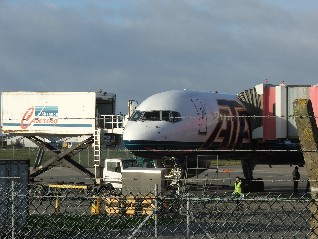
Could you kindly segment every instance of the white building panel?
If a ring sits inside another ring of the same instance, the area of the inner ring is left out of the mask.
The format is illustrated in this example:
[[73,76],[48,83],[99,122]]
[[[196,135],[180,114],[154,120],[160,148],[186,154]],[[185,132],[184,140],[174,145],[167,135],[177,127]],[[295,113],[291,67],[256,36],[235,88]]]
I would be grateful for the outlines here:
[[286,102],[287,102],[286,97],[286,89],[285,85],[280,85],[275,87],[275,94],[276,102],[275,106],[276,124],[276,138],[286,138],[287,136],[287,118],[286,111],[287,107]]

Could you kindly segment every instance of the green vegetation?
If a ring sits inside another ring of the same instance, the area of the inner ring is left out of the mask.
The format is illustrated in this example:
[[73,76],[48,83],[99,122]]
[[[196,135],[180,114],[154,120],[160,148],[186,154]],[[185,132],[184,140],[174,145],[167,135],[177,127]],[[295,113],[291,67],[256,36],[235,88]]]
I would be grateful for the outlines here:
[[[0,149],[0,158],[3,159],[27,160],[30,160],[30,166],[33,167],[38,152],[38,148],[16,147],[9,147]],[[73,157],[74,160],[80,164],[85,167],[94,167],[94,153],[92,149],[85,149]],[[101,151],[101,159],[112,158],[134,158],[133,154],[126,150],[121,150],[110,148],[108,148]],[[218,161],[218,166],[224,166],[239,165],[241,160],[231,160],[223,159]],[[44,162],[52,157],[51,152],[47,151],[44,153],[43,160]],[[217,166],[217,161],[212,159],[211,163],[211,167]]]
[[[66,214],[49,214],[45,215],[41,214],[35,215],[30,215],[28,221],[28,230],[40,231],[38,229],[45,229],[50,228],[51,231],[60,230],[64,230],[68,232],[72,232],[87,231],[95,232],[109,230],[128,229],[132,229],[138,227],[145,219],[147,215],[138,214],[134,216],[123,215],[109,216],[105,214],[99,215],[88,215]],[[172,218],[171,215],[167,217],[158,216],[158,225],[168,225],[173,223],[177,224],[181,222],[186,218],[175,215]],[[154,218],[149,218],[144,225],[145,227],[150,226],[154,227],[155,223]]]
[[[38,148],[23,148],[10,147],[0,149],[0,158],[3,159],[28,160],[30,160],[30,166],[33,167],[38,152]],[[77,162],[85,167],[93,167],[94,163],[94,153],[92,149],[87,149],[80,152],[72,158]],[[133,158],[133,155],[129,151],[125,150],[107,149],[101,151],[101,159],[110,158]],[[51,152],[45,151],[43,158],[44,162],[52,157]]]
[[144,220],[144,217],[113,217],[105,216],[87,215],[65,214],[53,214],[51,215],[32,215],[29,217],[28,228],[36,229],[40,228],[44,228],[57,229],[64,228],[68,231],[72,231],[87,230],[96,231],[108,229],[116,229],[133,228],[135,227]]
[[[229,159],[225,160],[219,160],[218,162],[218,166],[225,166],[240,165],[241,163],[241,161],[239,160],[232,160]],[[211,163],[211,167],[215,167],[217,165],[217,161],[216,160],[212,160]]]

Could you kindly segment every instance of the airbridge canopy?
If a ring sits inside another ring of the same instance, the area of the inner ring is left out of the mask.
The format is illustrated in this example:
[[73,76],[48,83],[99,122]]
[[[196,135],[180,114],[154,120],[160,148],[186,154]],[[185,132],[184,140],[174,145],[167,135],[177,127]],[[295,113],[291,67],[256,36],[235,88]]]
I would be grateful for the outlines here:
[[94,135],[96,123],[96,116],[101,113],[114,114],[116,97],[115,94],[108,93],[84,92],[1,92],[1,124],[3,132],[12,135],[37,135],[62,136]]

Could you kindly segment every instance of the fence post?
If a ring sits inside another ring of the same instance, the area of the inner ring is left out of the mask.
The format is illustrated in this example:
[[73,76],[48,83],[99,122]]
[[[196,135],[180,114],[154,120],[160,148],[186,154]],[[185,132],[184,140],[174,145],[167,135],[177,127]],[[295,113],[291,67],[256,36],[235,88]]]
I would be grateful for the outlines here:
[[55,205],[54,210],[55,208],[55,213],[59,213],[60,211],[60,206],[59,197],[57,193],[55,201]]
[[15,237],[15,226],[14,211],[15,211],[14,204],[14,196],[15,198],[14,191],[14,180],[12,180],[11,187],[11,199],[12,203],[11,208],[11,225],[12,229],[11,234],[11,238],[14,239]]
[[155,187],[155,206],[154,210],[155,226],[155,238],[158,238],[158,227],[157,229],[158,223],[158,213],[157,215],[158,209],[158,184],[156,184]]
[[89,150],[89,146],[87,149],[88,154],[87,155],[87,163],[88,167],[90,166],[89,157],[90,159],[89,155],[90,157],[89,152],[90,154]]
[[187,206],[186,210],[187,220],[187,238],[191,238],[189,237],[190,235],[190,200],[189,193],[187,193]]

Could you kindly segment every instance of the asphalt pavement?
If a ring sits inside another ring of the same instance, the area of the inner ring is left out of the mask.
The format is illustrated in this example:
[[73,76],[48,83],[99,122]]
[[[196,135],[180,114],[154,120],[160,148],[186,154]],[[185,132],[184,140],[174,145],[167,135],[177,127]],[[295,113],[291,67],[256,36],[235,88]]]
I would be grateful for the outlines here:
[[[263,180],[264,184],[265,192],[286,193],[293,193],[293,189],[292,172],[295,166],[283,165],[275,165],[271,166],[265,165],[256,165],[253,172],[254,178],[256,180]],[[217,169],[210,169],[190,179],[188,183],[194,183],[197,178],[200,185],[205,184],[216,185],[218,190],[231,191],[235,181],[235,177],[238,176],[244,178],[242,169],[240,165],[222,166]],[[61,183],[92,184],[94,183],[94,179],[89,178],[85,175],[83,175],[79,172],[69,168],[63,167],[55,167],[36,177],[34,181],[41,183]],[[305,167],[299,167],[300,179],[298,188],[300,193],[305,193],[307,182],[307,173]],[[94,168],[87,168],[92,172],[94,172]],[[214,186],[212,190],[216,190]]]

